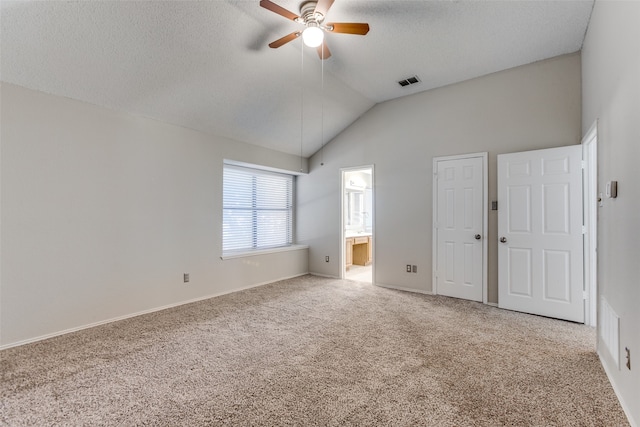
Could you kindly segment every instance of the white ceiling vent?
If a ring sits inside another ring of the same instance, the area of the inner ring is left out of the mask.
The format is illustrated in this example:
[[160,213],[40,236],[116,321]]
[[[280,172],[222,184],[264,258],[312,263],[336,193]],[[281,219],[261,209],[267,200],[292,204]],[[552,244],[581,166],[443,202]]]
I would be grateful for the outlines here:
[[419,77],[416,75],[413,76],[399,81],[398,80],[398,84],[403,87],[419,83],[420,81]]

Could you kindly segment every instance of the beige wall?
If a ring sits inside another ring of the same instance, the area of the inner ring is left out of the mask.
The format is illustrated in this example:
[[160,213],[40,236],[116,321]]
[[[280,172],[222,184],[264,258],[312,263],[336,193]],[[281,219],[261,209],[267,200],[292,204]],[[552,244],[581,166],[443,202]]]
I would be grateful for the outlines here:
[[[225,158],[299,172],[300,158],[75,101],[5,84],[1,85],[1,203],[0,346],[5,347],[116,318],[297,275],[308,272],[307,249],[221,261],[222,195],[222,165]],[[182,283],[182,273],[190,273],[190,284]]]
[[[375,277],[376,283],[430,293],[432,285],[432,157],[488,151],[489,155],[489,200],[496,200],[496,154],[531,150],[580,143],[580,84],[580,54],[571,54],[497,73],[461,83],[379,104],[367,113],[311,159],[310,174],[299,179],[299,239],[310,245],[309,260],[310,272],[339,277],[340,231],[340,168],[374,164],[375,170]],[[489,211],[489,290],[489,302],[497,302],[497,211]],[[418,265],[418,274],[405,273],[405,264]],[[331,263],[324,263],[325,255],[330,255]]]
[[[618,197],[614,199],[605,198],[598,212],[598,278],[599,296],[607,301],[620,318],[620,370],[616,366],[608,352],[600,342],[598,348],[601,359],[627,413],[634,425],[640,425],[640,170],[638,164],[640,157],[640,2],[622,2],[596,1],[584,44],[582,57],[583,77],[583,104],[582,129],[584,133],[598,119],[598,190],[604,193],[605,183],[611,180],[618,180]],[[632,370],[625,368],[624,347],[631,349]]]

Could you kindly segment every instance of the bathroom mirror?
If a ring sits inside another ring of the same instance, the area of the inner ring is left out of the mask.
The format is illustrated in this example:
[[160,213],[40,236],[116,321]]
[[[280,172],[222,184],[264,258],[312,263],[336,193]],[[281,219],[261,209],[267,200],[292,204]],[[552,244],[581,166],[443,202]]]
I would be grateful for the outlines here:
[[362,227],[365,225],[364,220],[364,192],[360,190],[355,190],[347,189],[345,193],[345,205],[347,209],[345,211],[346,215],[345,222],[348,227]]

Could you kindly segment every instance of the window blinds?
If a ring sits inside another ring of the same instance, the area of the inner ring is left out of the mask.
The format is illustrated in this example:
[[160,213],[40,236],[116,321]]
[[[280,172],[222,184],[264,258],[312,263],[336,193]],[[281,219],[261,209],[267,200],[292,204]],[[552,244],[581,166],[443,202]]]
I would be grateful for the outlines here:
[[272,172],[225,164],[223,178],[223,254],[238,252],[287,246],[292,244],[293,212],[293,176]]

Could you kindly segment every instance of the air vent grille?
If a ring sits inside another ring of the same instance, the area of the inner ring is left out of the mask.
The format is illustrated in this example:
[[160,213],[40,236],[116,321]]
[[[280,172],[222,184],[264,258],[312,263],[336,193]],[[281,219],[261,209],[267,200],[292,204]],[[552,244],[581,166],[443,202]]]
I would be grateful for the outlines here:
[[417,75],[415,75],[399,81],[398,80],[398,84],[402,87],[405,87],[411,85],[419,83],[421,81]]

